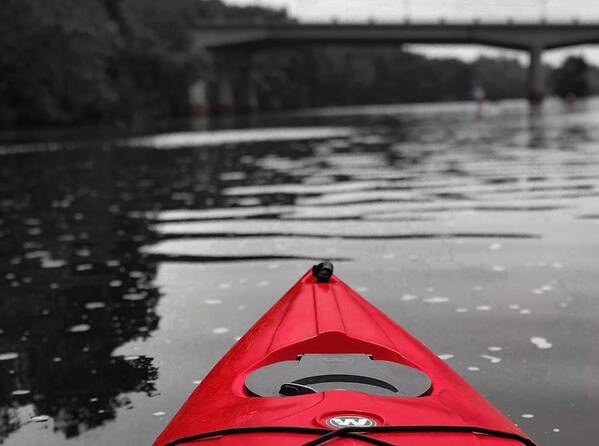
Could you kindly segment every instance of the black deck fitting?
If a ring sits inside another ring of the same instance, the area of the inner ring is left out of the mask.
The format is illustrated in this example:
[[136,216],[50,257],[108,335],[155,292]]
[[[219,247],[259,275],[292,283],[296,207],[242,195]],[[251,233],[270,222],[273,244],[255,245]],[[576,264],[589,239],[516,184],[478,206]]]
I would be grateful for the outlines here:
[[328,283],[330,278],[333,273],[333,264],[330,262],[323,262],[312,267],[312,273],[315,278],[316,276],[316,283]]

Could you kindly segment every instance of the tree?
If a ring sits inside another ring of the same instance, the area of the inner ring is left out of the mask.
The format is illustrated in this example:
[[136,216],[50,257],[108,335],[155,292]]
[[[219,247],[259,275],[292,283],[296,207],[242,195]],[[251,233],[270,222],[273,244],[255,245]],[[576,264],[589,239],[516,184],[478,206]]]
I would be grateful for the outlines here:
[[578,97],[583,97],[588,96],[590,91],[589,84],[589,67],[584,58],[576,56],[571,56],[566,59],[560,68],[556,69],[553,73],[552,78],[553,90],[558,96],[563,97],[574,94]]

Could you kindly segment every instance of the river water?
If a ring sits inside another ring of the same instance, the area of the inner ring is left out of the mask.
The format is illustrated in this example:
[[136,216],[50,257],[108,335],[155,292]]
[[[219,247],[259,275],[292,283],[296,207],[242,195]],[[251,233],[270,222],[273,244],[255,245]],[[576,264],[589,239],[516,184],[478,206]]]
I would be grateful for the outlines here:
[[317,259],[333,259],[339,276],[425,343],[541,445],[596,446],[599,397],[599,101],[593,100],[569,108],[549,100],[542,110],[529,110],[524,101],[489,104],[478,119],[472,104],[415,105],[314,110],[282,116],[261,116],[234,130],[209,130],[117,139],[75,139],[68,142],[3,143],[0,152],[0,441],[7,445],[149,445],[195,386],[232,344]]

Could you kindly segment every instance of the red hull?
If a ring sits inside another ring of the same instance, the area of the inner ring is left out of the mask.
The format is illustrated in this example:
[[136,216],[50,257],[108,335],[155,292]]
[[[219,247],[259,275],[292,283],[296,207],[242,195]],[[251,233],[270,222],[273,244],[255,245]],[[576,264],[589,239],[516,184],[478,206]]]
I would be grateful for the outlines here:
[[[258,426],[290,426],[332,429],[325,422],[335,415],[362,416],[376,421],[379,426],[451,426],[457,428],[471,426],[506,433],[509,438],[470,432],[403,432],[367,433],[371,437],[404,446],[512,446],[532,443],[512,422],[500,413],[431,351],[336,277],[332,277],[329,283],[320,283],[308,272],[239,340],[203,380],[155,442],[153,446],[166,446],[178,438],[217,430]],[[261,367],[282,361],[291,361],[304,354],[368,353],[374,359],[394,362],[415,368],[426,374],[433,385],[424,396],[412,397],[383,396],[347,390],[333,390],[296,396],[268,397],[250,396],[244,384],[247,376]],[[315,434],[297,433],[238,433],[205,439],[193,444],[220,445],[261,445],[268,444],[296,446],[317,438]],[[339,438],[331,442],[340,446],[367,444],[358,439]]]

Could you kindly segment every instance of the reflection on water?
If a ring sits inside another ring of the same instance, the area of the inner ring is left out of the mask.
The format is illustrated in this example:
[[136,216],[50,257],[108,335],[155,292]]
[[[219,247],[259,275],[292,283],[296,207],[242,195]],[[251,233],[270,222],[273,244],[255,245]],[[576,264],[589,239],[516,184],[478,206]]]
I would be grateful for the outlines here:
[[153,238],[145,222],[127,217],[133,195],[125,167],[120,165],[114,167],[109,154],[99,152],[71,153],[60,154],[35,153],[25,156],[3,157],[0,169],[2,180],[0,245],[3,261],[0,265],[0,398],[2,418],[0,440],[34,415],[39,422],[50,416],[56,429],[71,437],[114,418],[116,408],[130,405],[126,393],[135,391],[153,394],[156,371],[150,358],[114,356],[114,349],[129,340],[147,338],[159,322],[154,308],[160,295],[152,283],[157,266],[143,257],[138,248]]
[[469,104],[332,109],[255,119],[252,130],[173,134],[107,143],[27,144],[0,147],[0,436],[6,444],[62,444],[67,437],[74,444],[148,444],[199,380],[232,343],[316,258],[336,259],[341,276],[431,347],[543,445],[588,444],[593,410],[599,408],[598,320],[596,270],[599,170],[599,102],[591,102],[569,112],[554,102],[533,113],[518,102],[489,106],[480,121]]

